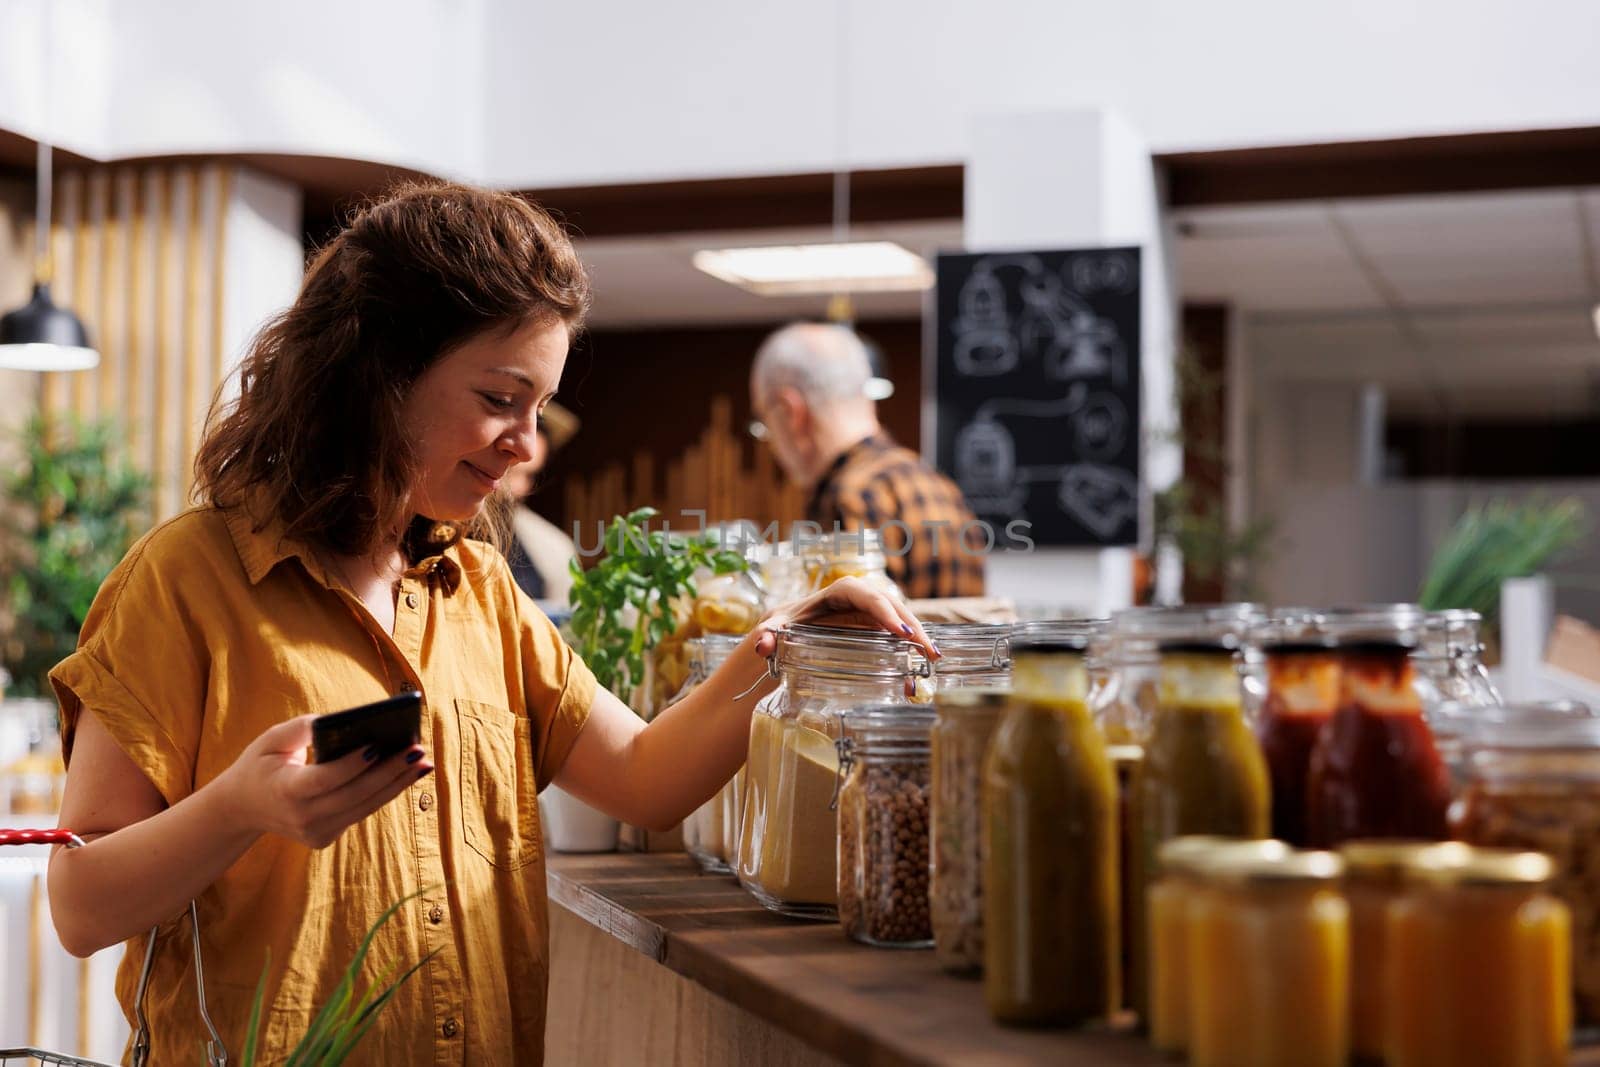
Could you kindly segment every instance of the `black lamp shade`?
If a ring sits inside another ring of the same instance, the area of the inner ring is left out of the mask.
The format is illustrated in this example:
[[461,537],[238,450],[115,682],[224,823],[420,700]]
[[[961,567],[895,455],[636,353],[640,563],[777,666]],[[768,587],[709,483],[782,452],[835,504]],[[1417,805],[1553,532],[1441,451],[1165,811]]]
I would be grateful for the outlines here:
[[90,347],[86,330],[78,318],[69,311],[54,304],[51,298],[48,285],[36,282],[30,303],[0,318],[0,344],[48,344],[85,348]]
[[71,370],[92,367],[98,363],[99,355],[90,345],[87,333],[81,321],[69,311],[54,304],[47,284],[35,283],[31,300],[22,307],[0,317],[0,367],[35,370]]

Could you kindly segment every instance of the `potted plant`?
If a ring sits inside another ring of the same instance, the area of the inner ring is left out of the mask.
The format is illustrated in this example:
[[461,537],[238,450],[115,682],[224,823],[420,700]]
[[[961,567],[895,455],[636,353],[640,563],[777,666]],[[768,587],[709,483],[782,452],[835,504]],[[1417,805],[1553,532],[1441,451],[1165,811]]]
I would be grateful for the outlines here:
[[[574,582],[568,599],[573,611],[566,627],[569,641],[594,673],[598,682],[647,719],[657,703],[651,691],[651,651],[673,636],[683,622],[682,604],[696,595],[694,576],[704,569],[718,575],[743,571],[748,563],[740,552],[718,548],[713,539],[648,528],[657,511],[646,507],[612,519],[603,542],[607,554],[586,571],[572,563]],[[541,796],[548,845],[559,851],[609,851],[616,848],[620,824],[552,785]]]
[[1507,579],[1530,577],[1581,542],[1589,529],[1584,504],[1575,498],[1552,500],[1535,497],[1516,505],[1500,498],[1468,509],[1441,541],[1431,559],[1418,596],[1419,605],[1428,610],[1469,609],[1480,613],[1487,660],[1497,659],[1500,588]]

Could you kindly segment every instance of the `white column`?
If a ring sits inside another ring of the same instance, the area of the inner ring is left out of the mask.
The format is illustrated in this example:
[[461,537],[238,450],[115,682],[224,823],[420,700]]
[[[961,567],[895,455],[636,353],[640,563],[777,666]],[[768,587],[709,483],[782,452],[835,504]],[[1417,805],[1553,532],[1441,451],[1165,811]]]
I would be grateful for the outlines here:
[[[1173,339],[1176,310],[1163,197],[1149,150],[1135,130],[1121,119],[1101,109],[983,116],[975,120],[965,175],[964,237],[968,252],[1136,245],[1142,249],[1142,333],[1143,529],[1149,539],[1149,491],[1169,486],[1181,474],[1181,453],[1174,445],[1155,440],[1155,429],[1175,426]],[[1130,549],[1040,549],[1028,554],[995,554],[987,560],[988,593],[1028,603],[1070,607],[1099,615],[1130,605],[1134,552]]]
[[298,186],[247,168],[235,169],[227,200],[221,279],[224,287],[222,335],[227,379],[223,390],[230,397],[237,393],[237,368],[253,337],[272,316],[292,303],[298,292],[305,265],[302,238],[303,196]]

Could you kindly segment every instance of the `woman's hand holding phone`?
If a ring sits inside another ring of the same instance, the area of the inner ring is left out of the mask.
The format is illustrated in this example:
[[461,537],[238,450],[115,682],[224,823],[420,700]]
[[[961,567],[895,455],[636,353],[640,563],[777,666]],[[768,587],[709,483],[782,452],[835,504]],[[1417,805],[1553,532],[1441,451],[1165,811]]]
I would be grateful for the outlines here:
[[307,750],[313,739],[312,723],[319,717],[308,714],[267,729],[219,777],[236,818],[253,831],[276,833],[316,849],[328,846],[346,829],[384,806],[434,768],[420,744],[382,759],[376,747],[354,751],[330,762],[312,763]]

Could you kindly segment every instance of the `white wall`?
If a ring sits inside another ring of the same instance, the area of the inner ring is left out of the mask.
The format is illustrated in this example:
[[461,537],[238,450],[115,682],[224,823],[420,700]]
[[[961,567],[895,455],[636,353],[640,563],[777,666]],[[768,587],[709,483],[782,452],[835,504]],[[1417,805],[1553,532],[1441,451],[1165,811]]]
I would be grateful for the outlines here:
[[[848,4],[848,159],[865,167],[967,159],[970,116],[997,112],[1101,107],[1122,114],[1156,151],[1593,124],[1600,120],[1600,65],[1593,63],[1593,42],[1600,37],[1600,6],[1580,0],[1355,0],[1289,3],[1278,0],[1127,0],[1112,4],[1083,0],[859,0]],[[836,161],[836,0],[810,4],[722,0],[670,5],[617,0],[526,6],[495,0],[499,31],[490,40],[491,94],[512,122],[488,145],[487,178],[510,184],[550,185],[685,176],[831,169]],[[543,42],[529,58],[528,36]]]
[[[284,0],[268,5],[230,0],[51,0],[58,31],[51,63],[38,56],[44,0],[6,0],[0,7],[0,127],[34,136],[43,127],[42,71],[54,71],[51,130],[59,143],[101,159],[176,152],[269,151],[365,158],[508,185],[551,185],[830,169],[842,158],[865,167],[964,160],[975,114],[1096,107],[1121,113],[1156,152],[1486,130],[1588,125],[1600,122],[1600,66],[1591,59],[1600,32],[1600,6],[1581,0],[1352,0],[1306,4],[1266,0],[1126,0],[1118,4],[1072,0],[825,0],[811,5],[755,0],[530,2],[526,0]],[[838,123],[841,36],[846,120]]]
[[[99,160],[180,153],[277,152],[394,162],[452,176],[481,177],[488,0],[283,0],[267,5],[231,0],[48,0],[56,11],[48,131],[58,143]],[[33,136],[45,129],[40,53],[46,0],[8,0],[0,6],[0,127]]]

